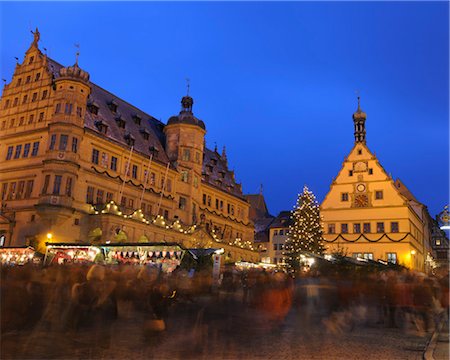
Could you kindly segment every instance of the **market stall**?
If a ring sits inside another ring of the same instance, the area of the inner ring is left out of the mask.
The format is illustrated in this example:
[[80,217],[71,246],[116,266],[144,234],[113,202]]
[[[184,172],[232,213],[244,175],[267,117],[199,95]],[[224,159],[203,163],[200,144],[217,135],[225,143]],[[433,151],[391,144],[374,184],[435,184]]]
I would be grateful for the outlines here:
[[[31,247],[28,246],[24,247],[10,247],[0,248],[0,263],[3,265],[12,265],[10,266],[19,265],[23,265],[30,262],[34,262],[35,256],[35,250]],[[36,258],[38,261],[40,260]]]
[[158,267],[165,272],[172,272],[176,267],[180,265],[186,251],[179,244],[173,243],[117,243],[115,244],[107,244],[97,245],[103,256],[106,264],[120,264],[143,265],[153,265]]

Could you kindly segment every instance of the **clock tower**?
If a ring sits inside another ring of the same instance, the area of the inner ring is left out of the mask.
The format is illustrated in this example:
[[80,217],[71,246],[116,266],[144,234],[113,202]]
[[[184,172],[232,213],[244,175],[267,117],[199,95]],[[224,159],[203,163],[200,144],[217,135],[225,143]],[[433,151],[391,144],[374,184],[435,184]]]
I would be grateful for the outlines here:
[[352,115],[354,126],[354,146],[344,161],[338,174],[332,183],[329,191],[321,205],[321,214],[323,218],[324,238],[328,253],[343,252],[348,256],[361,257],[366,259],[387,261],[399,263],[411,268],[423,270],[426,257],[424,224],[420,214],[414,208],[407,197],[384,169],[377,158],[369,149],[366,143],[366,113],[361,110],[360,99],[358,96],[358,104],[356,112]]

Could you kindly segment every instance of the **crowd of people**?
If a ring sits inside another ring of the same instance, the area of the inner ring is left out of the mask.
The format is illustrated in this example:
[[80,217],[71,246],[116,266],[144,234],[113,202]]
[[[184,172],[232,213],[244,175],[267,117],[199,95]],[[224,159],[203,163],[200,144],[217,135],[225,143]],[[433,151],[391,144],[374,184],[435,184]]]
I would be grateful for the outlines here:
[[1,320],[2,338],[12,333],[37,331],[62,334],[76,339],[77,334],[90,332],[93,346],[110,347],[113,323],[120,321],[142,319],[140,323],[143,342],[176,331],[176,324],[181,324],[181,317],[188,316],[194,329],[198,330],[203,324],[208,326],[207,335],[199,335],[198,343],[219,336],[233,335],[238,319],[254,324],[246,331],[278,331],[288,320],[301,327],[322,326],[325,331],[333,334],[352,330],[359,326],[374,326],[397,327],[404,331],[416,331],[425,334],[433,330],[440,316],[448,316],[449,283],[448,274],[440,279],[406,271],[389,271],[340,275],[336,272],[326,276],[311,271],[293,278],[281,271],[249,270],[239,271],[234,268],[226,268],[219,279],[214,279],[211,269],[199,271],[177,269],[169,274],[148,266],[129,266],[71,265],[41,267],[30,265],[1,268]]

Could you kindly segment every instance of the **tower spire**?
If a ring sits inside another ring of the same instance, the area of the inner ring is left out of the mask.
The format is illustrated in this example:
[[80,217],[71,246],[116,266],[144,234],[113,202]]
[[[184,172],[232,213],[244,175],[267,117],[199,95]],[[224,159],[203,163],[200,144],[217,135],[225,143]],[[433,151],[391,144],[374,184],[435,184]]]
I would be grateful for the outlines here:
[[358,104],[357,110],[353,115],[354,127],[354,131],[355,143],[366,143],[366,132],[365,125],[366,117],[366,113],[361,110],[360,103],[360,98],[359,94],[357,98]]

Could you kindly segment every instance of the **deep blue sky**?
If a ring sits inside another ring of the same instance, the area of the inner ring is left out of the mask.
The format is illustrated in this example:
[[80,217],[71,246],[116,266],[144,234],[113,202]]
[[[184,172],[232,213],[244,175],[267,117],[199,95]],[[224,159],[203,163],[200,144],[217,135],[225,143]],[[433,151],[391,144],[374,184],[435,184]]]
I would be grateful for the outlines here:
[[36,3],[1,3],[1,77],[10,81],[15,63],[14,56],[21,58],[33,39],[29,29],[38,26],[41,33],[41,48],[46,47],[50,56],[63,64],[73,64],[75,56],[74,42],[81,45],[80,66],[90,72],[92,81],[166,122],[170,116],[179,112],[179,100],[185,93],[185,77],[191,78],[191,94],[195,99],[194,112],[207,126],[207,144],[210,148],[227,146],[229,162],[246,193],[258,193],[260,183],[264,183],[264,192],[270,211],[274,214],[295,204],[297,194],[306,182],[321,202],[353,144],[353,125],[351,116],[356,108],[355,90],[360,90],[363,110],[367,112],[367,143],[387,171],[404,182],[418,199],[428,206],[432,215],[442,210],[449,197],[449,8],[448,2],[351,2],[329,3],[286,2],[170,3],[150,2],[126,3]]

